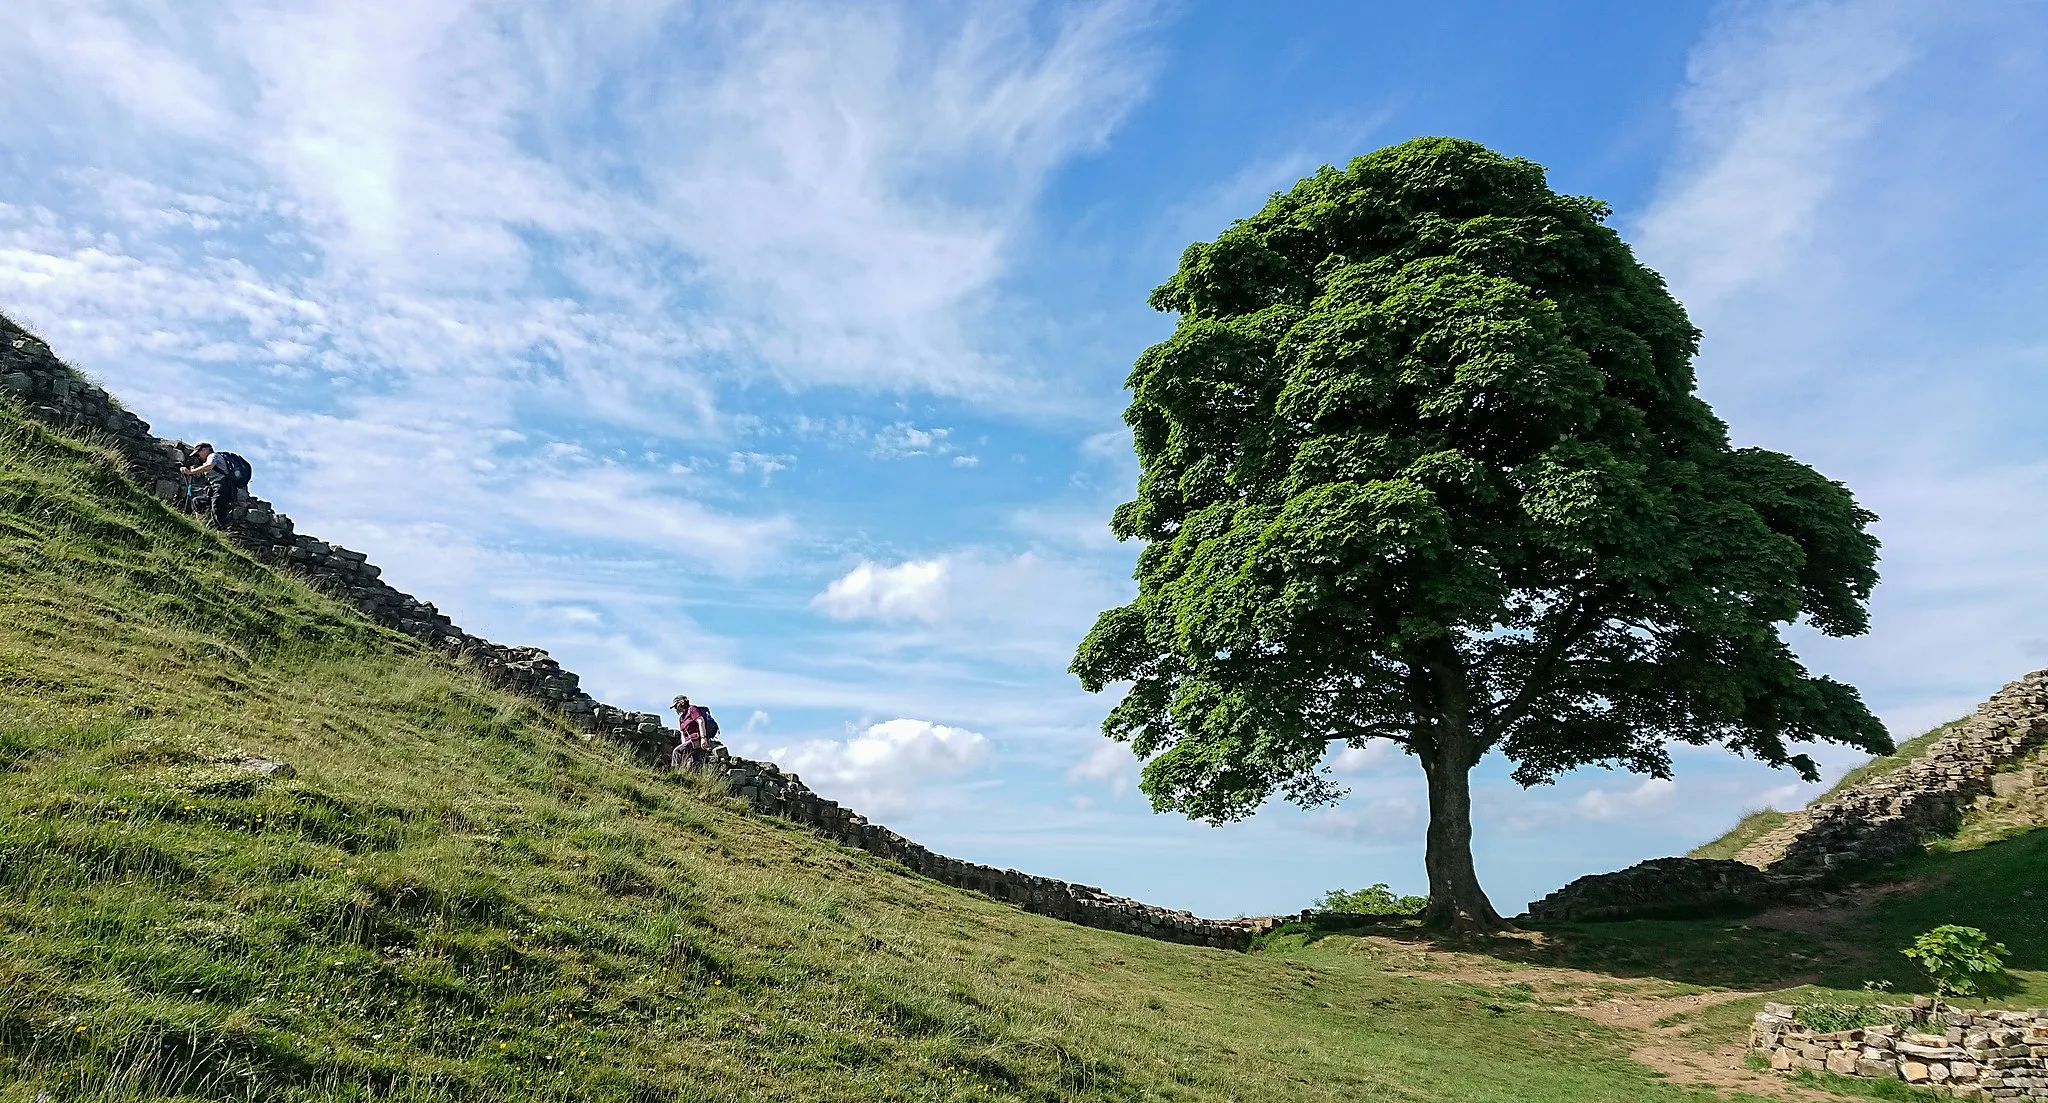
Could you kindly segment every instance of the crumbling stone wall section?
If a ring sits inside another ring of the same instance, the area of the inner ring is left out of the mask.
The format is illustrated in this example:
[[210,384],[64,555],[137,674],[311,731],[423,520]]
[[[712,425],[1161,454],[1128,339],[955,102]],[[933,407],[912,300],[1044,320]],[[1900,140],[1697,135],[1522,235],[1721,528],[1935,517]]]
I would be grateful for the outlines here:
[[1894,771],[1841,792],[1809,808],[1799,832],[1769,869],[1786,874],[1824,871],[1848,865],[1888,860],[1916,852],[1925,838],[1951,832],[1978,797],[1994,794],[1996,775],[2016,765],[2048,743],[2048,670],[2035,672],[2005,686],[1924,753]]
[[1973,1011],[1950,1008],[1936,1014],[1931,1000],[1921,997],[1910,1007],[1890,1008],[1900,1023],[1832,1032],[1818,1032],[1798,1023],[1794,1006],[1769,1002],[1753,1021],[1750,1048],[1767,1057],[1774,1071],[1822,1070],[1843,1076],[1890,1080],[1926,1087],[1951,1098],[1985,1100],[2048,1098],[2048,1007],[2017,1011]]
[[[411,637],[480,672],[493,683],[559,710],[582,732],[620,742],[647,764],[665,766],[680,736],[656,714],[631,711],[599,702],[579,687],[579,678],[539,648],[499,645],[463,630],[431,604],[391,587],[365,554],[297,532],[291,519],[262,498],[245,495],[234,510],[228,534],[260,561],[295,571],[321,590],[348,603],[373,622]],[[1180,943],[1236,949],[1289,917],[1215,920],[1107,894],[1100,889],[942,856],[809,790],[796,774],[715,747],[707,765],[755,810],[795,821],[828,838],[900,863],[923,876],[1068,922]],[[64,431],[105,440],[125,458],[133,479],[170,503],[179,501],[185,443],[155,438],[148,425],[56,358],[42,341],[0,316],[0,393],[19,401],[32,417]]]

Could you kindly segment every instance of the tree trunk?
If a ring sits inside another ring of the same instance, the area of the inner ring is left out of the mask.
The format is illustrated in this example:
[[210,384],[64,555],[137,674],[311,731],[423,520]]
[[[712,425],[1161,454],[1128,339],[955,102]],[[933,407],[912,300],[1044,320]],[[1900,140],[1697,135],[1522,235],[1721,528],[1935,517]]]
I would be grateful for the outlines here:
[[1478,758],[1461,739],[1440,740],[1420,756],[1427,779],[1430,811],[1426,840],[1425,864],[1429,883],[1429,904],[1423,916],[1425,926],[1459,932],[1494,932],[1508,927],[1495,911],[1479,883],[1472,858],[1471,803],[1469,773]]

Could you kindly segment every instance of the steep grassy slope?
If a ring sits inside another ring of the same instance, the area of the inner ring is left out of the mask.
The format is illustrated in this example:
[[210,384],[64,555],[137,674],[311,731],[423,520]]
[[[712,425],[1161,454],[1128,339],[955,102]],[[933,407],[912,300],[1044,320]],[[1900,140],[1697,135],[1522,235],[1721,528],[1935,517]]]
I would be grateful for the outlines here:
[[[1818,803],[1857,785],[1883,777],[1896,771],[1926,752],[1962,720],[1957,720],[1939,726],[1899,744],[1891,755],[1878,756],[1850,770],[1824,793],[1808,803]],[[1747,813],[1727,832],[1689,852],[1688,857],[1729,860],[1785,822],[1785,812],[1771,809],[1761,809]]]
[[[0,1100],[60,1099],[1095,1100],[1673,1100],[1694,1098],[1624,1059],[1626,1040],[1569,1015],[1529,1009],[1484,988],[1396,976],[1361,958],[1314,945],[1250,955],[1169,945],[1061,924],[919,879],[638,765],[231,550],[120,478],[108,458],[33,425],[0,402]],[[276,776],[254,757],[289,761],[296,776]]]

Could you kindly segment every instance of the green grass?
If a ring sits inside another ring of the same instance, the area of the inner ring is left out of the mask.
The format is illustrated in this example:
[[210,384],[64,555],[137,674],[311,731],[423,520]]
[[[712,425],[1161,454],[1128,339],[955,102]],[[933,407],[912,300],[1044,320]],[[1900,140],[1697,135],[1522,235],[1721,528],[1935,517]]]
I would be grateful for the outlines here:
[[[1333,939],[1243,954],[1176,946],[1060,924],[933,883],[741,808],[698,782],[663,778],[236,552],[128,484],[104,454],[33,426],[0,402],[0,1101],[61,1100],[1237,1100],[1678,1101],[1710,1097],[1664,1083],[1626,1058],[1629,1037],[1482,987],[1403,975]],[[296,777],[256,775],[237,764],[252,754],[291,762]]]
[[1960,718],[1936,727],[1897,746],[1892,754],[1876,757],[1865,763],[1850,770],[1817,800],[1824,800],[1845,790],[1882,777],[1901,768],[1924,753],[1966,718]]
[[[1921,932],[1949,923],[1979,927],[2009,947],[2008,982],[1985,993],[1988,998],[1963,1001],[2017,1007],[2048,1005],[2048,831],[2036,830],[1971,850],[1929,853],[1887,872],[1915,888],[1885,901],[1846,933],[1859,943],[1882,949],[1873,965],[1854,978],[1889,981],[1902,991],[1931,992],[1923,977],[1896,951]],[[1841,974],[1830,979],[1844,984],[1852,978]]]
[[1746,813],[1733,828],[1721,836],[1689,852],[1688,857],[1700,859],[1731,860],[1745,848],[1784,822],[1786,818],[1784,813],[1773,809],[1765,808]]
[[1692,1037],[1704,1045],[1740,1039],[1765,1000],[1848,1005],[1900,1002],[1913,995],[1932,995],[1932,986],[1899,951],[1917,934],[1949,922],[1979,927],[2010,948],[2007,975],[1978,995],[1959,999],[1963,1006],[2022,1008],[2048,1005],[2048,830],[2038,830],[1967,851],[1934,852],[1885,870],[1877,887],[1892,890],[1855,918],[1821,934],[1782,930],[1745,923],[1655,922],[1541,925],[1547,944],[1535,950],[1520,942],[1488,947],[1485,951],[1515,962],[1562,965],[1620,977],[1652,977],[1671,982],[1763,993],[1679,1017],[1698,1028]]
[[2008,980],[1964,1003],[2013,1007],[2048,1006],[2048,832],[2038,830],[1968,851],[1931,853],[1883,870],[1875,888],[1888,890],[1869,909],[1824,935],[1737,922],[1671,921],[1534,925],[1552,935],[1540,956],[1511,947],[1503,951],[1538,961],[1622,976],[1653,976],[1715,987],[1761,989],[1806,988],[1816,997],[1852,1003],[1878,998],[1863,990],[1867,981],[1891,986],[1884,999],[1932,993],[1931,985],[1899,951],[1917,934],[1949,922],[1978,927],[2009,947]]

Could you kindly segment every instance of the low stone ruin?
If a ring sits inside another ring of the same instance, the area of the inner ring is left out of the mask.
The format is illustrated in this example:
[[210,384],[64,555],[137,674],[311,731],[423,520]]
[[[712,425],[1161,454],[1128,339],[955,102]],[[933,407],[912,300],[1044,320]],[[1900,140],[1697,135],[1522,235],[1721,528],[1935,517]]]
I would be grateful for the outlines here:
[[2048,1007],[2019,1011],[1973,1011],[1950,1008],[1935,1012],[1932,1001],[1921,996],[1911,1006],[1887,1008],[1896,1023],[1830,1032],[1817,1031],[1798,1023],[1794,1006],[1769,1002],[1754,1018],[1749,1046],[1767,1058],[1772,1069],[1782,1072],[1807,1070],[1868,1079],[1895,1080],[1935,1089],[1953,1098],[1987,1100],[2048,1098]]
[[1582,877],[1528,906],[1528,914],[1539,919],[1582,921],[1647,918],[1687,918],[1754,911],[1771,903],[1808,899],[1820,886],[1817,879],[1779,876],[1736,861],[1686,858],[1653,859],[1618,872]]
[[[499,686],[546,704],[589,735],[619,741],[650,766],[665,766],[680,736],[656,714],[624,710],[598,701],[580,688],[578,675],[563,668],[542,649],[498,644],[462,630],[433,605],[395,589],[365,554],[297,532],[290,518],[263,499],[244,494],[232,512],[228,534],[257,559],[297,573],[316,588],[350,604],[369,620],[414,639],[475,670]],[[1027,911],[1083,925],[1175,942],[1216,947],[1243,947],[1252,936],[1294,917],[1216,920],[1110,895],[1096,888],[942,856],[809,790],[798,777],[770,763],[743,759],[715,746],[707,765],[756,811],[796,821],[835,841],[896,861],[924,876],[1016,905]],[[133,479],[168,502],[181,505],[185,443],[156,438],[144,422],[56,358],[42,341],[0,316],[0,394],[11,395],[35,419],[65,431],[98,438],[123,455]]]

